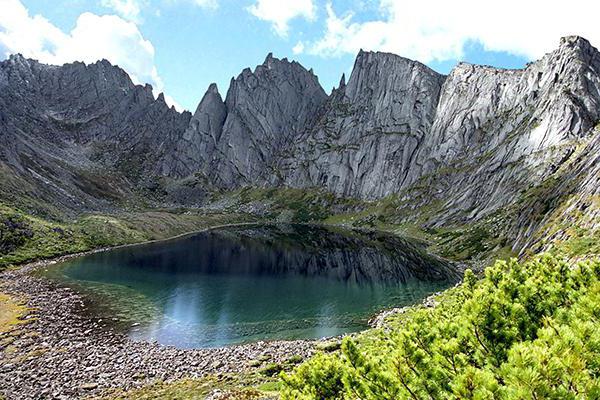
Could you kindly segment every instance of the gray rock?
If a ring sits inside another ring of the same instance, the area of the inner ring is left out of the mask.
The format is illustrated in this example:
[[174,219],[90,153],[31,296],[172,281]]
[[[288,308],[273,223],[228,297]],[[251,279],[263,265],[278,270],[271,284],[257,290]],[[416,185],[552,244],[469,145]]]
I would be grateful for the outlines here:
[[219,140],[215,142],[210,138],[206,138],[207,144],[203,147],[208,151],[204,156],[207,161],[204,171],[211,181],[222,187],[229,188],[252,184],[280,183],[281,177],[277,163],[281,155],[298,136],[305,131],[314,118],[318,110],[327,98],[315,75],[296,62],[290,62],[286,59],[279,60],[269,54],[262,65],[257,66],[255,70],[245,69],[236,79],[232,79],[225,102],[227,113]]
[[444,77],[420,63],[391,54],[364,52],[360,51],[347,85],[343,76],[339,88],[333,92],[327,104],[325,112],[313,127],[297,141],[290,152],[291,156],[285,161],[287,173],[285,184],[302,187],[322,186],[339,195],[371,199],[382,197],[400,190],[409,170],[415,161],[414,156],[424,138],[430,131]]
[[105,60],[88,65],[78,62],[58,67],[46,65],[15,55],[0,63],[0,165],[6,178],[3,182],[4,200],[17,204],[27,197],[36,201],[40,199],[59,208],[78,211],[114,207],[114,202],[130,196],[134,186],[157,172],[167,169],[165,155],[171,155],[190,120],[191,114],[187,112],[181,114],[166,105],[163,95],[154,100],[151,86],[134,85],[124,71]]
[[461,63],[446,77],[419,63],[391,54],[360,51],[348,83],[343,75],[338,88],[327,97],[314,74],[295,62],[270,56],[253,70],[245,69],[231,83],[224,102],[214,84],[209,87],[193,116],[167,107],[162,96],[155,100],[149,86],[135,86],[124,71],[104,61],[89,65],[77,63],[56,67],[14,56],[0,64],[0,166],[7,177],[2,182],[2,199],[12,204],[27,196],[77,212],[113,207],[142,193],[147,202],[202,205],[205,191],[253,186],[323,187],[338,195],[371,200],[394,194],[414,207],[436,204],[436,212],[424,223],[429,226],[478,220],[516,201],[522,189],[538,183],[555,172],[582,141],[589,141],[600,118],[600,53],[581,37],[563,37],[558,49],[520,70],[507,70]]

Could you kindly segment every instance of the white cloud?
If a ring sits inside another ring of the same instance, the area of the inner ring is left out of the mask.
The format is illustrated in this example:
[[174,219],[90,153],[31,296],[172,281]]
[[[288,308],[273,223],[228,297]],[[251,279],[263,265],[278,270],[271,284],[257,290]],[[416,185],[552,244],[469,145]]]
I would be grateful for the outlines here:
[[327,6],[326,30],[322,38],[306,45],[308,53],[326,56],[335,56],[348,53],[355,54],[359,49],[388,51],[424,62],[439,60],[460,59],[463,55],[464,45],[469,41],[479,41],[486,50],[504,51],[534,59],[555,48],[561,36],[576,34],[583,36],[595,43],[600,45],[600,30],[597,21],[600,10],[600,3],[586,0],[571,0],[567,7],[559,7],[550,2],[538,0],[527,1],[519,0],[508,0],[482,3],[474,0],[423,0],[416,2],[397,0],[379,0],[380,19],[364,22],[355,22],[354,14],[337,15],[330,2]]
[[313,0],[257,0],[256,3],[247,8],[248,11],[259,19],[272,23],[274,29],[277,34],[283,37],[287,36],[289,28],[289,22],[295,18],[302,17],[308,20],[313,20],[316,14]]
[[214,10],[218,8],[218,1],[216,0],[192,0],[194,4],[203,8],[208,9]]
[[145,0],[101,0],[102,6],[109,8],[113,10],[124,18],[136,22],[140,22],[140,17],[141,9],[145,4]]
[[219,8],[219,4],[220,0],[162,0],[163,4],[171,5],[175,5],[183,3],[191,4],[192,5],[197,6],[206,10],[215,10]]
[[[141,15],[143,10],[149,6],[149,0],[101,0],[101,5],[111,9],[124,18],[137,23],[141,23],[142,19]],[[184,1],[188,3],[202,8],[208,10],[215,10],[218,8],[219,4],[218,0],[163,0],[164,3],[176,4]],[[155,7],[153,11],[155,16],[160,17],[161,11],[159,7]]]
[[[11,54],[18,53],[45,63],[60,65],[68,62],[79,61],[91,63],[104,58],[126,70],[135,83],[151,83],[157,93],[165,89],[154,63],[154,48],[151,42],[144,38],[135,23],[123,19],[114,15],[100,16],[87,12],[80,15],[73,30],[67,33],[59,29],[41,15],[30,16],[27,10],[19,0],[0,0],[0,60]],[[175,102],[176,108],[181,109]]]
[[303,42],[301,41],[300,41],[292,48],[293,54],[300,54],[304,52],[305,47]]

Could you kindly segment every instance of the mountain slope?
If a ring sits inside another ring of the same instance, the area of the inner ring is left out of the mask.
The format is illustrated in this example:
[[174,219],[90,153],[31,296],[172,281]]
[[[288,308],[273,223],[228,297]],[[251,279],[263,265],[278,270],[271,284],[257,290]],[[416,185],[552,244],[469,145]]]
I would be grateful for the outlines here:
[[444,77],[421,64],[392,54],[380,53],[369,53],[360,51],[347,85],[342,81],[339,88],[331,95],[324,112],[313,127],[301,136],[290,151],[291,156],[286,160],[286,184],[297,187],[322,186],[339,195],[366,198],[379,198],[395,192],[401,188],[416,151],[431,129]]
[[600,53],[585,38],[563,37],[557,49],[521,70],[507,70],[461,63],[446,77],[417,62],[387,53],[359,52],[347,85],[343,76],[339,86],[327,97],[314,74],[297,63],[267,55],[264,63],[233,78],[224,100],[214,84],[209,87],[193,115],[168,108],[162,96],[155,99],[149,86],[135,86],[123,70],[104,61],[89,65],[77,63],[51,67],[16,55],[0,63],[0,162],[2,201],[53,214],[152,206],[206,205],[210,192],[228,192],[249,186],[263,188],[323,189],[341,198],[355,198],[352,208],[368,211],[372,200],[386,203],[386,209],[378,218],[386,224],[417,225],[419,229],[458,228],[487,222],[500,218],[505,226],[503,234],[519,251],[548,222],[543,219],[561,208],[569,195],[595,196],[588,183],[598,180],[595,165],[598,132],[594,128],[600,119]]
[[6,196],[12,201],[24,196],[55,204],[58,208],[78,211],[110,207],[128,197],[136,184],[164,167],[164,154],[172,154],[179,134],[189,123],[190,113],[181,114],[167,106],[162,95],[155,100],[150,86],[133,85],[127,73],[104,60],[90,65],[79,63],[67,64],[60,67],[44,65],[17,55],[0,63],[0,138],[2,146],[0,159]]

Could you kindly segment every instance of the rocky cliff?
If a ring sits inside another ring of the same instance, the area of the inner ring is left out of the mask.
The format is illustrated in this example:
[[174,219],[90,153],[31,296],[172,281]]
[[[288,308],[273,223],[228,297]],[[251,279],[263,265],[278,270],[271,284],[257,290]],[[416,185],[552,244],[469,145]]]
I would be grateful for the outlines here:
[[448,202],[448,209],[456,213],[468,210],[472,216],[506,204],[520,189],[548,174],[548,165],[559,161],[568,151],[568,144],[584,137],[600,118],[600,54],[585,40],[576,36],[562,39],[559,49],[521,70],[505,70],[461,63],[446,78],[418,63],[390,54],[360,52],[348,85],[342,85],[332,94],[324,114],[296,145],[288,162],[287,185],[304,187],[323,185],[338,195],[375,199],[418,186],[419,180],[428,179],[430,194]]
[[[424,226],[432,227],[478,221],[517,203],[524,192],[556,174],[599,134],[593,129],[600,119],[600,53],[581,37],[563,37],[557,49],[520,70],[507,70],[461,63],[446,77],[419,63],[392,54],[360,51],[350,76],[327,96],[313,73],[299,64],[268,55],[264,63],[233,78],[224,100],[214,84],[209,87],[193,115],[169,109],[161,95],[155,99],[149,86],[135,86],[124,71],[103,61],[90,65],[75,63],[55,68],[16,56],[0,63],[0,125],[2,184],[7,202],[24,194],[76,210],[119,204],[139,195],[158,204],[162,202],[203,204],[203,193],[217,189],[226,191],[246,186],[270,187],[323,188],[338,196],[370,201],[394,196],[398,223],[419,217]],[[522,236],[533,228],[525,224],[518,224]],[[595,147],[586,147],[587,159],[595,157]]]
[[57,207],[78,210],[111,206],[127,197],[137,184],[152,174],[163,171],[165,161],[172,155],[182,133],[189,123],[191,115],[187,112],[182,114],[167,106],[162,95],[155,99],[150,86],[134,85],[125,71],[103,60],[93,64],[73,63],[58,67],[46,65],[15,55],[0,63],[0,167],[3,171],[2,178],[3,198],[16,201],[25,196],[34,201],[51,203]]
[[280,179],[277,172],[277,163],[281,156],[299,136],[311,125],[318,111],[327,98],[315,75],[296,62],[290,62],[286,59],[280,60],[269,54],[263,63],[253,71],[247,68],[236,78],[232,80],[224,103],[215,84],[210,86],[199,105],[184,136],[180,152],[186,155],[188,161],[173,171],[162,171],[168,175],[172,172],[180,177],[196,172],[202,172],[214,185],[229,189],[246,185],[276,184]]
[[402,186],[415,161],[415,154],[430,131],[434,120],[444,77],[420,63],[391,54],[365,52],[361,51],[358,55],[347,86],[343,79],[328,101],[321,116],[294,144],[290,151],[290,156],[283,163],[286,184],[299,187],[322,186],[339,195],[373,199],[397,192]]
[[419,151],[408,184],[413,184],[423,177],[435,175],[439,189],[444,194],[438,198],[445,202],[445,217],[460,214],[465,218],[476,218],[513,201],[521,191],[549,176],[586,136],[594,134],[592,129],[600,119],[600,54],[584,39],[577,37],[563,38],[558,49],[522,70],[500,70],[489,67],[461,64],[452,71],[444,84],[432,129]]

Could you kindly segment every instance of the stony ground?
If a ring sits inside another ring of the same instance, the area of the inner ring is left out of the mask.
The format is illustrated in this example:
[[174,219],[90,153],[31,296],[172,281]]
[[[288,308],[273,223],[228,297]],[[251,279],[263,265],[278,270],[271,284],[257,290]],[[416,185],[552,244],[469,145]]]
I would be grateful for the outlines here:
[[295,355],[306,357],[313,353],[315,341],[288,341],[258,342],[245,345],[208,349],[182,350],[153,343],[133,341],[111,328],[110,322],[84,316],[86,306],[81,296],[70,289],[56,286],[46,280],[29,275],[32,270],[57,261],[32,263],[17,270],[7,271],[0,274],[1,291],[25,299],[30,312],[23,317],[26,322],[5,333],[0,334],[0,397],[4,396],[8,399],[38,399],[45,398],[68,399],[100,395],[107,389],[117,388],[128,389],[145,385],[153,381],[200,377],[212,374],[247,372],[260,367],[261,362],[281,363]]

